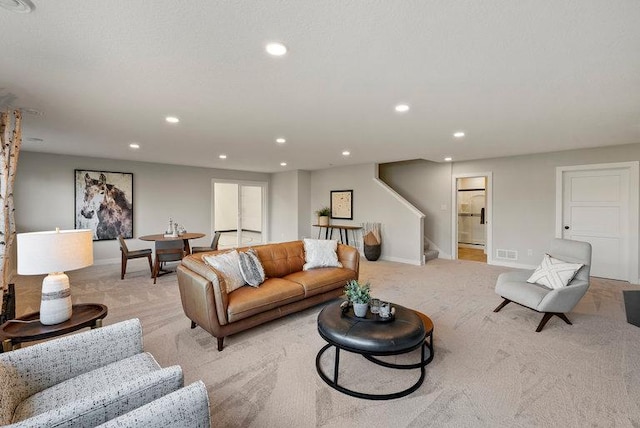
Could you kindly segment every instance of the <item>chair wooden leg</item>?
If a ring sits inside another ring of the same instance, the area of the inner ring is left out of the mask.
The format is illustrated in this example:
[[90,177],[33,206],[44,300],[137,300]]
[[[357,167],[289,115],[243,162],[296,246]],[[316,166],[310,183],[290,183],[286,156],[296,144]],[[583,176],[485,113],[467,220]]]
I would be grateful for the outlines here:
[[160,263],[157,257],[156,257],[154,266],[153,271],[153,279],[154,279],[153,283],[156,284],[156,282],[160,266]]
[[554,314],[552,313],[547,313],[549,312],[545,313],[536,330],[536,332],[540,332],[546,324]]
[[222,351],[223,349],[223,345],[224,337],[219,337],[221,338],[217,338],[217,349],[218,351]]
[[121,280],[123,280],[126,272],[127,260],[126,255],[125,257],[124,252],[121,257]]
[[197,325],[194,321],[191,321],[191,329],[195,329]]
[[152,261],[151,254],[148,254],[147,256],[150,269],[151,274],[153,277],[153,266]]
[[544,327],[546,324],[554,315],[557,316],[567,323],[567,324],[572,325],[571,321],[567,318],[565,314],[561,313],[554,313],[546,312],[543,317],[538,326],[536,330],[536,332],[540,332]]
[[568,324],[571,325],[572,325],[571,321],[567,318],[565,314],[561,313],[557,313],[554,315],[556,315]]
[[504,307],[511,302],[509,299],[503,298],[504,300],[499,306],[495,308],[493,312],[498,312]]

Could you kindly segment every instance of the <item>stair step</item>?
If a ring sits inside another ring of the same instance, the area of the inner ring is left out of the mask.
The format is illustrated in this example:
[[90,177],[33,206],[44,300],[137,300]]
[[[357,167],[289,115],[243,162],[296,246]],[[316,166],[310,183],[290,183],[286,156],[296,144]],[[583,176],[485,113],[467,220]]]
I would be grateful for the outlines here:
[[425,261],[427,261],[438,258],[439,253],[438,250],[428,250],[426,251],[425,252]]

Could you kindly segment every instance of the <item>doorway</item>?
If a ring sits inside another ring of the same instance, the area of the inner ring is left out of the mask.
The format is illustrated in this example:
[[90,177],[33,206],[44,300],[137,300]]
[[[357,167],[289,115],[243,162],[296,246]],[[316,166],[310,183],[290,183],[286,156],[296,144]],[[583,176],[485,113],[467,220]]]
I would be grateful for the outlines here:
[[267,218],[266,199],[267,183],[259,182],[247,182],[223,180],[212,180],[212,230],[221,232],[218,247],[220,249],[234,248],[261,244],[267,242],[266,230]]
[[605,278],[636,282],[638,277],[638,161],[613,164],[585,165],[570,167],[557,167],[556,236],[562,238],[589,242],[592,246],[592,256],[591,275]]
[[487,263],[490,254],[491,222],[489,222],[491,201],[490,191],[491,173],[456,175],[453,178],[452,195],[453,214],[452,225],[452,254],[454,259],[468,260]]

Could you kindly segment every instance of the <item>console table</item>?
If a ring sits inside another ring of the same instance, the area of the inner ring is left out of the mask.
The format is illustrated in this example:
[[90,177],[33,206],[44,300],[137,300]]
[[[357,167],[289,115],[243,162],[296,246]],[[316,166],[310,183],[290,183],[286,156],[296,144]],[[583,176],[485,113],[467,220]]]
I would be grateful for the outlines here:
[[[313,227],[319,227],[318,240],[321,236],[322,228],[326,229],[325,235],[325,239],[331,239],[333,234],[333,229],[338,229],[340,234],[340,242],[349,245],[348,232],[353,230],[353,241],[355,241],[355,231],[363,228],[361,226],[339,225],[322,225],[314,224]],[[344,241],[343,238],[343,230],[344,232]]]

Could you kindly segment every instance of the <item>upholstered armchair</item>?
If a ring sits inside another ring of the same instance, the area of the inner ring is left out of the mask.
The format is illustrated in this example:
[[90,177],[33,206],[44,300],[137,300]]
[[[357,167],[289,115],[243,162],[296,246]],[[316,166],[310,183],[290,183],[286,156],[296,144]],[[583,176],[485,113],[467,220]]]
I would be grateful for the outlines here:
[[6,353],[0,354],[0,425],[11,424],[17,427],[93,427],[129,412],[181,388],[183,384],[182,369],[178,366],[161,368],[151,354],[143,352],[141,323],[136,318],[109,326],[56,339]]
[[498,312],[511,301],[544,314],[535,332],[540,332],[553,315],[562,319],[568,324],[572,324],[565,314],[573,309],[586,292],[590,284],[589,280],[591,260],[591,245],[586,242],[562,239],[554,239],[551,244],[549,255],[556,259],[571,263],[578,263],[583,265],[566,286],[552,289],[540,284],[526,282],[532,275],[534,271],[517,271],[500,274],[497,280],[495,290],[504,300],[493,312]]

